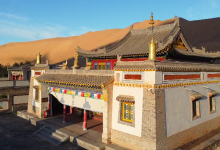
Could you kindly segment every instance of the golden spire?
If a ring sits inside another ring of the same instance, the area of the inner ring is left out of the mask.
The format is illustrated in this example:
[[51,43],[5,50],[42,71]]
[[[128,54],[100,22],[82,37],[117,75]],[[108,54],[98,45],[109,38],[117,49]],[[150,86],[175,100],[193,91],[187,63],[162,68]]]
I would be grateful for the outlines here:
[[153,31],[154,26],[153,13],[151,13],[151,18],[149,23],[150,25],[150,29]]
[[41,64],[41,56],[39,51],[39,54],[37,56],[37,60],[36,64]]
[[75,53],[74,68],[78,68],[79,67],[78,62],[78,57],[79,55],[77,51]]
[[153,37],[151,41],[149,44],[149,58],[147,59],[152,60],[156,60],[156,48],[157,40],[155,43]]

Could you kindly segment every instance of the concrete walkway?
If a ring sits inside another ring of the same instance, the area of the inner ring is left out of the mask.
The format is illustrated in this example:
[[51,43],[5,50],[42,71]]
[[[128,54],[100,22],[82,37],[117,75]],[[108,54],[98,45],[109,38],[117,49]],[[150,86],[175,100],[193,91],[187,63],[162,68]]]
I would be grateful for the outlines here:
[[92,149],[96,150],[105,149],[106,144],[102,143],[101,139],[102,135],[102,133],[90,129],[85,131],[81,129],[83,128],[77,124],[69,123],[71,122],[62,123],[62,120],[58,117],[53,117],[46,119],[41,119],[34,115],[29,113],[26,112],[28,111],[18,111],[17,114],[19,116],[30,121],[30,123],[40,128],[41,127],[44,125],[50,126],[52,128],[59,131],[64,133],[70,135],[70,142],[79,146],[83,147],[87,149]]

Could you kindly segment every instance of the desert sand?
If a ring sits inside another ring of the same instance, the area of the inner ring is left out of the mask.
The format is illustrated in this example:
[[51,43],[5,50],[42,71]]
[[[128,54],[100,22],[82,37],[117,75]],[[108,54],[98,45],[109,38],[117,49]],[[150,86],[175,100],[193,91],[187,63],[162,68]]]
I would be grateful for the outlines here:
[[[46,63],[44,62],[48,59],[50,64],[55,64],[67,60],[65,59],[70,59],[74,57],[75,49],[78,46],[88,51],[117,41],[123,38],[129,31],[130,26],[123,29],[109,29],[101,31],[92,32],[88,32],[82,35],[62,38],[55,38],[39,40],[35,41],[25,42],[10,43],[0,46],[0,64],[6,65],[8,62],[11,66],[15,62],[21,62],[26,60],[35,63],[36,59],[36,55],[40,52],[42,56],[42,63]],[[145,20],[145,21],[132,24],[134,30],[141,29],[149,27],[149,20]],[[162,25],[170,23],[174,21],[174,19],[169,19],[163,21],[155,20],[155,26]]]

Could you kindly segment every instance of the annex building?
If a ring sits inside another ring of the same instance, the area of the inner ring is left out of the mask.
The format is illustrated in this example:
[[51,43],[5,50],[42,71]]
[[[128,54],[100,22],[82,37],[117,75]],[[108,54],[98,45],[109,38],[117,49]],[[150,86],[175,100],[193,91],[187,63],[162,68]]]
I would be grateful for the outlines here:
[[[212,63],[217,63],[220,56],[218,50],[220,44],[211,39],[214,33],[209,33],[208,37],[204,34],[197,33],[198,29],[206,26],[208,29],[207,20],[203,20],[191,22],[175,17],[175,21],[170,24],[154,27],[153,15],[151,17],[150,28],[135,30],[131,29],[123,39],[119,41],[92,51],[87,51],[80,47],[76,48],[74,67],[68,66],[68,62],[64,63],[62,69],[50,68],[49,62],[41,64],[40,53],[37,57],[37,62],[35,66],[31,68],[31,76],[28,106],[28,112],[36,115],[41,119],[44,115],[44,110],[48,110],[49,116],[63,115],[63,122],[68,121],[67,114],[75,113],[82,116],[83,123],[82,130],[86,130],[88,118],[98,120],[102,123],[102,142],[107,143],[114,143],[121,146],[132,149],[141,149],[152,150],[167,149],[167,150],[179,148],[191,143],[206,134],[220,127],[220,65]],[[78,63],[79,56],[86,58],[86,67],[80,67]],[[199,24],[199,28],[193,28]],[[191,26],[194,30],[190,30]]]

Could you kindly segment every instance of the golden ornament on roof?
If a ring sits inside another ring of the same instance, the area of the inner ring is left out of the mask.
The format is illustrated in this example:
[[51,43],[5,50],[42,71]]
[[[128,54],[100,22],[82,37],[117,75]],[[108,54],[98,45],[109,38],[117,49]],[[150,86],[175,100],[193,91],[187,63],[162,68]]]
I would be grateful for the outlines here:
[[37,56],[37,60],[36,64],[41,64],[41,56],[39,51],[39,54]]
[[150,24],[150,28],[153,32],[154,22],[153,17],[153,13],[151,13],[151,18],[149,24]]

